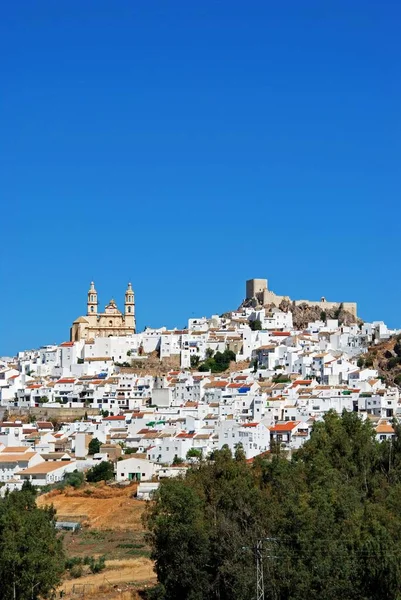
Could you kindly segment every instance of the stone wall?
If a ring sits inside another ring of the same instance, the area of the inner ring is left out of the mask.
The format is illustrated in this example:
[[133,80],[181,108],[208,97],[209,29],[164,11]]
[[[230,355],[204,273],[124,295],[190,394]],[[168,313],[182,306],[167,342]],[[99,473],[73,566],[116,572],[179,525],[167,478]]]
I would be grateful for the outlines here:
[[79,419],[84,418],[86,413],[88,416],[99,415],[99,409],[87,408],[75,408],[55,407],[49,408],[35,407],[33,408],[11,408],[7,409],[10,416],[20,416],[30,414],[37,420],[46,420],[57,419],[57,421],[73,421]]

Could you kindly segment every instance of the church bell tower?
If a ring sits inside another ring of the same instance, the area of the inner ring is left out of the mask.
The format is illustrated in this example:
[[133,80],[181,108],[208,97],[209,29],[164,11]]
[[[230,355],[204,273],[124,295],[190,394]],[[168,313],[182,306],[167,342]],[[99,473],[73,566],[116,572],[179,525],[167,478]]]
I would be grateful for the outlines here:
[[128,283],[127,289],[125,293],[125,322],[127,326],[133,326],[136,331],[135,322],[135,307],[134,292],[132,289],[132,284]]
[[98,310],[98,301],[97,292],[94,285],[94,284],[93,280],[90,285],[90,288],[88,292],[87,307],[87,315],[90,315],[97,314]]

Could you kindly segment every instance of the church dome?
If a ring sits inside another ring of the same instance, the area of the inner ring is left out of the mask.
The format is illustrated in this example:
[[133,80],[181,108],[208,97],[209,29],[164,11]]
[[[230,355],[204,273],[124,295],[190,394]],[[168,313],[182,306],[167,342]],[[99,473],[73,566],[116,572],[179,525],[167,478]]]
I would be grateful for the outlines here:
[[74,321],[74,324],[81,323],[86,323],[87,325],[88,321],[88,320],[83,317],[83,316],[79,317]]

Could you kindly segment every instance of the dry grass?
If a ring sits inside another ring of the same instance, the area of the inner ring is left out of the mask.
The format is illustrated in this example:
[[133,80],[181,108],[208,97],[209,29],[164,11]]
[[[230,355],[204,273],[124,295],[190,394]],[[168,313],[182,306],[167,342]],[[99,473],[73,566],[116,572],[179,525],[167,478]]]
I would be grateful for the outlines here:
[[92,586],[91,593],[98,591],[102,587],[107,589],[116,585],[120,587],[125,587],[129,584],[148,583],[156,583],[156,577],[153,568],[153,564],[151,560],[144,558],[139,558],[128,560],[114,560],[106,561],[106,569],[100,573],[94,574],[87,574],[77,579],[65,581],[62,588],[66,593],[71,593],[73,589],[74,585],[86,586],[88,585]]
[[85,526],[98,529],[115,529],[137,531],[143,531],[141,519],[145,507],[145,503],[132,497],[136,490],[137,484],[133,484],[124,488],[110,487],[102,484],[88,485],[76,490],[68,488],[64,491],[56,490],[39,497],[37,502],[39,506],[53,504],[60,519],[78,520]]

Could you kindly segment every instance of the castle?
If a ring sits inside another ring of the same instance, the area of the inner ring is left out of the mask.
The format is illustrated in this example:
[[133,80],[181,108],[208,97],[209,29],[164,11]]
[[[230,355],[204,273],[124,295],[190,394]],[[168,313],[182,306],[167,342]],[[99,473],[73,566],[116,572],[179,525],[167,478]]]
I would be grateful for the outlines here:
[[[268,289],[268,283],[267,279],[251,279],[246,281],[246,298],[251,299],[255,298],[262,305],[273,304],[278,307],[282,301],[292,302],[288,296],[280,296],[276,294]],[[303,304],[310,306],[317,306],[322,310],[338,309],[341,304],[344,310],[347,311],[357,318],[357,304],[353,302],[329,302],[323,296],[320,301],[300,300],[293,301],[294,306],[299,306]]]
[[134,334],[136,332],[135,309],[134,294],[131,283],[128,284],[125,294],[124,314],[118,310],[116,302],[112,299],[106,307],[103,313],[98,313],[98,296],[93,282],[91,282],[87,298],[87,312],[86,316],[79,316],[73,323],[70,332],[70,341],[88,340],[97,337],[125,336]]

